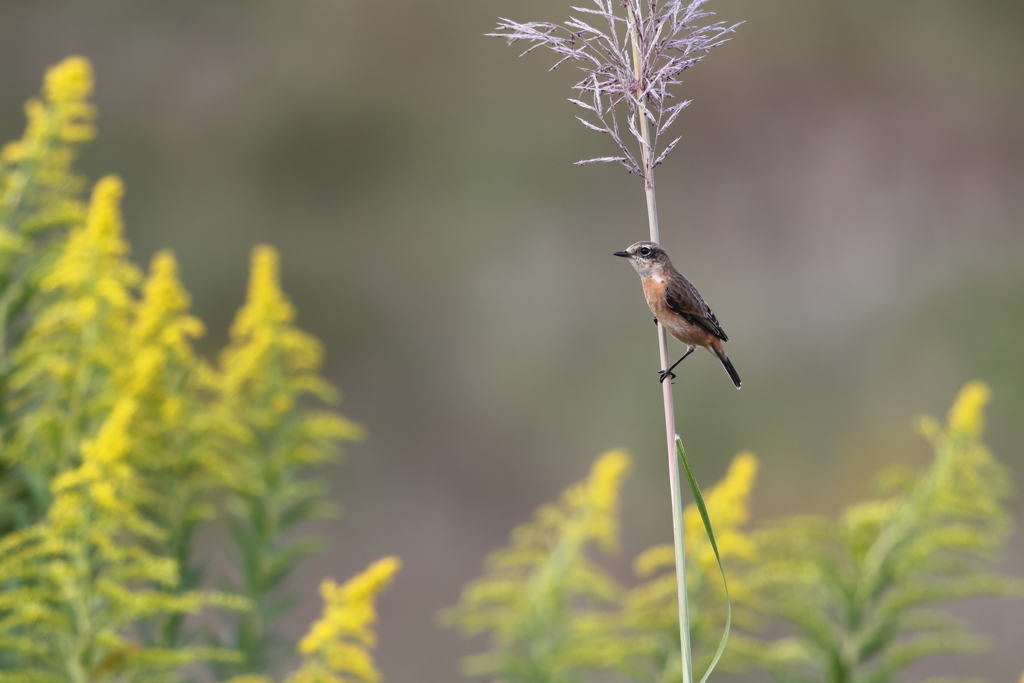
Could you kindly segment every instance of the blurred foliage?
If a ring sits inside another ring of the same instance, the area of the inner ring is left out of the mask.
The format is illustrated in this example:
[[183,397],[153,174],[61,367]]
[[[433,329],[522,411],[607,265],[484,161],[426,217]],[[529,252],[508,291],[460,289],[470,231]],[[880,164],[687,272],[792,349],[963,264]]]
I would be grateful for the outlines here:
[[[274,623],[293,603],[282,592],[283,581],[317,544],[288,535],[302,522],[331,513],[323,485],[302,478],[309,468],[332,459],[337,443],[361,438],[362,429],[321,404],[337,401],[337,394],[319,374],[322,354],[318,341],[294,327],[295,311],[279,288],[276,251],[266,246],[255,250],[248,298],[232,330],[231,342],[215,368],[196,354],[191,343],[204,332],[202,323],[188,313],[190,302],[170,252],[157,253],[147,276],[128,260],[120,209],[123,183],[111,175],[96,182],[88,206],[81,198],[86,183],[71,168],[80,145],[93,137],[92,74],[89,62],[75,56],[48,70],[41,99],[28,102],[26,135],[0,152],[0,445],[0,681],[177,681],[182,665],[208,661],[225,678],[243,673],[258,678],[278,670],[289,655],[276,658]],[[389,557],[341,588],[325,582],[326,614],[299,648],[304,662],[293,678],[304,681],[378,681],[371,657],[374,598],[398,567]],[[231,527],[240,586],[207,574],[193,542],[200,524],[223,513]],[[219,639],[186,617],[213,606]],[[217,593],[202,588],[213,580],[229,588]]]
[[464,588],[460,604],[444,613],[442,618],[471,635],[484,632],[491,634],[492,651],[466,659],[464,668],[468,674],[494,674],[498,680],[508,683],[544,682],[559,683],[579,680],[583,672],[622,668],[637,645],[624,636],[616,626],[612,609],[621,598],[622,588],[586,555],[592,545],[608,553],[618,545],[618,491],[631,461],[623,451],[610,451],[596,461],[588,479],[567,489],[558,503],[543,506],[536,512],[534,521],[514,529],[509,546],[492,553],[486,560],[487,573]]
[[[373,627],[377,619],[374,600],[390,583],[402,564],[396,557],[386,557],[373,563],[365,570],[340,586],[330,579],[323,580],[320,590],[324,603],[321,619],[313,623],[308,633],[300,640],[297,649],[303,659],[301,665],[285,679],[285,683],[378,683],[382,679],[370,652],[377,640]],[[229,683],[272,683],[273,679],[267,676],[249,673],[231,678]]]
[[[671,543],[650,547],[638,555],[633,564],[636,575],[644,581],[623,595],[622,614],[626,627],[645,636],[651,648],[643,654],[637,670],[644,673],[637,680],[680,681],[680,641],[674,549]],[[753,560],[756,550],[744,527],[749,519],[749,501],[758,468],[757,458],[748,452],[736,456],[722,481],[704,493],[705,503],[712,524],[723,565],[729,573],[730,595],[733,607],[732,627],[754,627],[757,622],[750,610],[750,588],[737,570]],[[725,593],[716,557],[705,530],[696,505],[690,504],[683,513],[685,551],[688,558],[687,575],[691,643],[695,671],[706,671],[715,652],[725,624]],[[727,669],[733,663],[727,658],[722,663]]]
[[[704,496],[731,586],[735,630],[722,664],[735,671],[758,667],[782,682],[888,683],[912,663],[931,654],[980,651],[985,644],[967,628],[936,608],[939,603],[972,596],[1024,596],[1024,586],[985,568],[1009,533],[1007,473],[981,442],[988,388],[977,381],[964,387],[943,426],[930,417],[919,420],[919,430],[932,445],[936,457],[922,474],[892,467],[879,478],[887,497],[851,505],[837,520],[809,517],[786,518],[745,530],[757,461],[751,454],[738,454],[723,480]],[[606,550],[614,547],[618,484],[629,460],[616,451],[599,459],[587,481],[568,490],[560,505],[541,507],[534,522],[516,529],[509,546],[490,555],[485,576],[467,585],[459,604],[443,617],[469,634],[490,633],[491,651],[466,659],[467,674],[488,673],[504,683],[580,681],[586,672],[605,671],[639,681],[681,681],[679,630],[672,545],[653,546],[636,557],[635,572],[646,581],[627,591],[586,555],[591,544]],[[710,661],[724,625],[724,595],[715,558],[695,505],[684,511],[692,644],[697,664]],[[774,639],[760,635],[775,621],[787,622],[794,635]],[[601,475],[614,467],[615,477]]]
[[932,418],[920,418],[918,428],[936,452],[933,462],[921,475],[898,466],[884,471],[878,479],[885,497],[849,506],[837,520],[809,517],[788,518],[760,529],[755,536],[757,555],[749,575],[761,612],[792,624],[796,635],[784,639],[740,641],[744,655],[783,682],[825,680],[846,683],[886,683],[915,661],[932,654],[983,651],[985,642],[953,618],[935,609],[937,603],[972,596],[1024,596],[1023,584],[996,575],[984,567],[1009,535],[1010,517],[1004,504],[1010,493],[1008,473],[983,444],[984,407],[989,398],[988,386],[976,381],[963,387],[943,426]]

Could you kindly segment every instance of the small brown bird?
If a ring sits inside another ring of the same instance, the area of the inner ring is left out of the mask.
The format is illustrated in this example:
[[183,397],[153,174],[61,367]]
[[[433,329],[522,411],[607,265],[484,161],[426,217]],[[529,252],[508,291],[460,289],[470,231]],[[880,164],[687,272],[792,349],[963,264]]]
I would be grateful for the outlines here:
[[655,242],[642,241],[634,244],[624,251],[615,252],[614,255],[627,258],[641,277],[645,298],[656,319],[677,339],[687,346],[687,351],[667,369],[659,371],[661,383],[667,378],[676,378],[671,371],[700,345],[717,355],[738,390],[741,386],[741,380],[723,348],[723,343],[729,340],[711,309],[694,286],[672,264],[666,252]]

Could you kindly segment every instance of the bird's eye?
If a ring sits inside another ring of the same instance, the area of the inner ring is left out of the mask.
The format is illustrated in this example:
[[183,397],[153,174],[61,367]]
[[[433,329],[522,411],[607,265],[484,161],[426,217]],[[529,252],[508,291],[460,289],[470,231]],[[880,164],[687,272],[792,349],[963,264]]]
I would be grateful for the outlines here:
[[641,247],[639,251],[641,255],[645,256],[649,256],[650,255],[652,251],[650,247],[644,246],[645,247]]

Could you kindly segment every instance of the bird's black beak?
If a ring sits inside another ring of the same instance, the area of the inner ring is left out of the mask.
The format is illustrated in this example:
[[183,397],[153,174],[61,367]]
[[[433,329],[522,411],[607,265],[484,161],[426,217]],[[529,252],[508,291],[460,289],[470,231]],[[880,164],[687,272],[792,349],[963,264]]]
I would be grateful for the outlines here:
[[621,257],[625,257],[627,258],[631,256],[627,251],[617,251],[619,252],[614,252],[613,255]]

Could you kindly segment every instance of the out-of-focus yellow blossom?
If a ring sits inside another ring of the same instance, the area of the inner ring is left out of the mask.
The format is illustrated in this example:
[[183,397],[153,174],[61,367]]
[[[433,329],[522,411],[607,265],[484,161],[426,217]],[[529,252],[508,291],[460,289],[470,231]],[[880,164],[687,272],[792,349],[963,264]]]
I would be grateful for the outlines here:
[[[298,403],[307,393],[331,402],[337,400],[339,394],[319,374],[322,352],[320,342],[293,326],[295,310],[280,289],[277,252],[270,246],[261,246],[254,250],[247,299],[231,327],[231,343],[220,356],[220,372],[216,380],[224,397],[224,409],[230,414],[224,418],[249,433],[249,437],[239,436],[257,450],[248,460],[256,479],[261,479],[264,471],[280,472],[281,468],[322,462],[330,457],[336,442],[363,439],[364,429],[333,411],[310,409]],[[279,446],[271,451],[263,450],[267,430],[284,429],[285,424],[289,427],[274,440]],[[239,486],[253,490],[251,485],[238,481]]]
[[[0,340],[0,375],[4,375],[4,420],[0,420],[5,471],[15,473],[0,484],[0,584],[0,657],[11,680],[167,680],[185,663],[228,656],[224,651],[189,647],[177,635],[183,615],[213,604],[237,610],[250,602],[241,597],[191,591],[201,573],[190,567],[190,539],[197,522],[213,512],[212,492],[248,476],[239,459],[253,455],[262,438],[275,429],[275,464],[321,462],[339,433],[352,437],[359,429],[335,415],[302,409],[298,397],[327,387],[315,373],[320,351],[310,354],[288,325],[295,311],[262,310],[263,319],[285,320],[275,334],[250,334],[241,345],[255,341],[268,351],[251,370],[257,387],[272,387],[284,400],[271,399],[272,391],[240,391],[229,410],[221,377],[193,353],[190,341],[202,333],[201,323],[188,314],[189,298],[179,281],[172,255],[159,253],[140,292],[141,272],[128,261],[120,208],[124,185],[113,175],[97,182],[87,207],[81,195],[86,183],[70,169],[80,144],[93,137],[92,74],[87,60],[73,57],[48,71],[40,99],[28,102],[26,135],[0,149],[0,325],[7,331]],[[316,484],[284,477],[285,494],[272,501],[282,512],[270,525],[282,529],[307,510],[323,510],[310,500]],[[149,631],[168,645],[154,648],[121,634]],[[282,573],[280,558],[259,557],[274,574]],[[275,406],[289,420],[250,420],[255,414],[271,418]],[[295,556],[301,555],[277,536],[270,541]]]
[[71,165],[77,154],[78,147],[95,136],[95,108],[88,100],[92,93],[93,81],[91,68],[87,60],[80,57],[70,57],[47,71],[41,100],[32,99],[26,104],[27,128],[22,140],[6,144],[0,152],[0,247],[21,251],[29,248],[28,243],[15,235],[29,236],[55,225],[67,225],[81,218],[83,207],[76,197],[84,186],[84,180],[71,172]]
[[340,586],[328,578],[320,585],[324,606],[321,617],[299,643],[297,652],[304,657],[301,667],[288,679],[289,683],[376,683],[382,679],[369,651],[376,645],[376,635],[373,630],[377,617],[374,600],[389,584],[400,567],[400,561],[394,557],[387,557],[372,564],[363,572]]
[[966,384],[962,389],[948,415],[949,429],[951,433],[961,433],[969,437],[979,438],[984,430],[985,423],[983,411],[991,396],[991,391],[985,383],[978,381]]
[[[749,502],[759,463],[752,453],[741,453],[735,457],[722,481],[704,494],[705,505],[715,533],[716,542],[723,562],[732,557],[751,561],[756,550],[751,538],[741,529],[749,520]],[[696,505],[692,503],[683,512],[685,550],[690,562],[696,561],[698,565],[689,565],[690,581],[719,574],[718,562]],[[639,576],[648,576],[661,569],[674,568],[675,558],[673,546],[667,544],[652,547],[640,554],[634,562],[634,569]]]
[[201,321],[187,314],[190,299],[177,277],[177,264],[171,252],[161,251],[153,257],[150,274],[143,285],[142,298],[136,309],[135,316],[126,341],[132,361],[123,367],[118,380],[130,396],[145,397],[160,404],[158,409],[163,420],[181,416],[184,400],[181,392],[188,390],[188,373],[200,373],[199,363],[189,341],[200,336],[204,330]]
[[[634,571],[646,581],[630,590],[623,598],[623,619],[636,633],[644,635],[646,648],[636,650],[637,659],[654,663],[653,676],[666,680],[680,677],[679,620],[674,546],[662,544],[644,550],[634,561]],[[703,494],[721,557],[727,571],[733,610],[733,626],[751,625],[754,620],[749,608],[750,591],[738,569],[756,562],[756,547],[744,527],[749,519],[749,503],[759,463],[752,453],[740,453],[734,459],[722,480]],[[691,503],[683,512],[685,553],[687,558],[687,580],[690,604],[690,637],[695,659],[695,669],[706,667],[715,651],[724,626],[725,612],[725,595],[717,560],[696,505]]]
[[[111,378],[128,364],[125,346],[136,306],[133,291],[140,279],[139,271],[124,258],[129,248],[123,239],[119,203],[124,190],[120,180],[112,176],[99,180],[94,190],[84,226],[75,229],[61,247],[52,268],[40,280],[41,297],[46,303],[29,326],[23,343],[12,354],[16,366],[9,383],[15,394],[14,406],[39,403],[40,407],[22,418],[7,450],[6,457],[55,472],[78,464],[81,454],[78,445],[103,418],[117,400],[119,394],[111,384]],[[81,431],[74,438],[70,433],[58,441],[51,436],[70,427]]]
[[[235,482],[241,487],[251,491],[267,473],[279,472],[285,467],[322,462],[330,457],[338,440],[351,441],[363,438],[364,432],[361,427],[332,411],[312,409],[299,405],[299,399],[308,393],[327,400],[337,400],[337,392],[320,376],[321,346],[317,340],[294,326],[295,310],[280,289],[277,253],[272,247],[262,246],[254,250],[247,299],[231,328],[231,345],[221,354],[219,379],[229,420],[247,430],[251,436],[244,437],[257,451],[246,459],[254,480]],[[273,439],[279,447],[271,451],[262,450],[267,439],[266,430],[280,429],[287,424],[288,430]]]
[[[200,336],[203,332],[202,322],[190,316],[183,320],[167,320],[167,317],[180,315],[187,311],[191,303],[190,296],[178,279],[178,265],[171,251],[164,250],[157,253],[152,260],[149,277],[144,284],[142,299],[133,330],[132,335],[141,341],[152,340],[160,337],[162,342],[170,346],[176,346],[185,339]],[[171,321],[175,325],[167,325]]]
[[86,100],[91,96],[94,87],[91,65],[85,58],[78,56],[73,56],[67,58],[59,64],[47,69],[44,79],[43,93],[47,101],[57,103],[76,103]]
[[[253,250],[251,262],[251,271],[246,303],[237,316],[231,330],[232,337],[244,337],[255,333],[263,327],[278,325],[288,325],[295,320],[295,309],[284,295],[280,287],[279,264],[279,257],[276,249],[268,245],[261,245]],[[315,355],[320,350],[311,348],[308,353]]]
[[162,535],[158,528],[139,514],[139,505],[153,494],[145,490],[134,469],[125,460],[134,445],[132,434],[132,422],[137,413],[137,404],[133,399],[125,397],[118,401],[108,417],[101,425],[95,438],[87,440],[82,444],[82,463],[77,467],[59,474],[51,484],[54,497],[52,519],[55,533],[72,536],[80,532],[89,510],[93,510],[90,526],[97,527],[106,524],[112,528],[123,529],[144,537],[158,538]]
[[[724,478],[703,497],[714,532],[719,551],[723,559],[734,556],[744,560],[751,560],[755,552],[755,547],[748,535],[740,529],[749,521],[749,501],[758,468],[758,461],[753,454],[747,452],[736,455]],[[717,560],[696,505],[691,503],[683,513],[686,553],[700,564],[701,571],[708,576],[718,573]]]
[[[230,394],[245,391],[256,393],[272,391],[273,385],[261,371],[267,362],[281,366],[278,372],[292,374],[291,382],[309,383],[304,388],[317,388],[329,397],[332,391],[313,374],[319,367],[322,355],[321,345],[316,339],[293,326],[296,311],[280,289],[278,266],[279,258],[275,249],[264,244],[253,251],[250,278],[246,302],[236,317],[230,332],[232,344],[221,356],[225,386]],[[290,403],[275,396],[274,407],[276,411],[288,411]]]
[[84,227],[73,230],[67,244],[52,271],[42,279],[41,288],[46,293],[61,287],[74,291],[79,288],[85,288],[89,296],[99,300],[105,300],[117,306],[126,306],[130,300],[128,289],[140,280],[139,270],[121,258],[130,250],[123,238],[123,223],[120,212],[120,203],[124,193],[123,182],[115,176],[107,176],[100,180],[94,188]]
[[[622,481],[630,467],[629,457],[623,450],[613,450],[604,454],[595,462],[587,479],[570,487],[564,491],[559,503],[543,505],[535,512],[535,522],[517,527],[512,533],[513,547],[495,554],[495,558],[505,557],[507,562],[520,555],[512,549],[517,546],[525,548],[536,546],[552,548],[565,539],[575,548],[584,543],[595,542],[606,552],[613,552],[618,546],[618,496]],[[527,557],[532,557],[528,551]]]
[[947,415],[947,424],[945,428],[932,416],[919,416],[916,421],[917,430],[934,445],[947,438],[955,438],[978,439],[982,433],[985,425],[983,410],[990,398],[991,391],[985,383],[978,381],[968,383],[962,388]]
[[144,283],[142,297],[131,332],[134,344],[151,344],[165,348],[176,354],[182,362],[192,362],[193,356],[189,340],[203,336],[204,326],[199,319],[186,314],[191,303],[189,295],[178,278],[178,265],[172,253],[165,250],[157,253],[152,260],[150,275]]
[[[139,504],[144,497],[143,484],[127,457],[137,445],[132,432],[140,410],[133,398],[122,397],[101,425],[95,438],[84,441],[81,464],[58,475],[52,482],[53,502],[44,520],[21,532],[5,535],[0,543],[0,581],[8,582],[12,613],[0,621],[0,648],[15,648],[22,654],[21,666],[38,674],[41,680],[53,680],[69,666],[89,666],[94,672],[106,671],[113,680],[130,672],[164,674],[195,660],[224,657],[225,652],[208,648],[182,648],[172,652],[142,646],[121,636],[141,619],[164,613],[192,613],[212,603],[238,610],[244,599],[194,592],[166,592],[176,586],[180,576],[175,560],[152,553],[141,541],[160,541],[165,532],[140,513]],[[17,644],[19,635],[28,623],[40,637]]]
[[[617,551],[619,535],[619,494],[623,480],[630,468],[630,460],[625,451],[615,450],[607,453],[596,462],[590,476],[586,482],[586,490],[581,497],[581,502],[586,501],[592,506],[593,512],[589,519],[588,535],[607,553]],[[567,493],[566,499],[568,502],[572,494]]]

